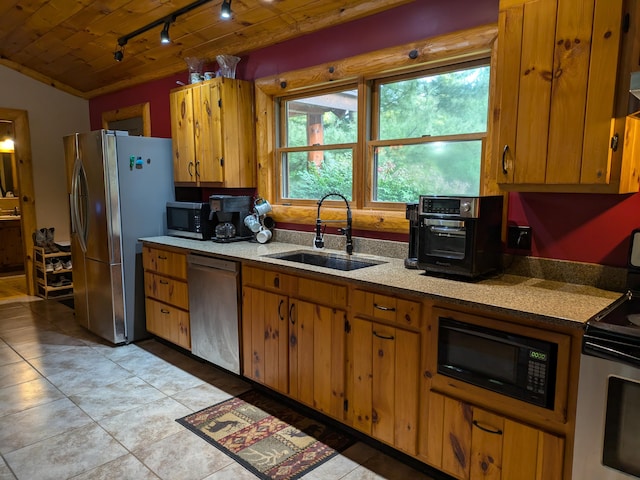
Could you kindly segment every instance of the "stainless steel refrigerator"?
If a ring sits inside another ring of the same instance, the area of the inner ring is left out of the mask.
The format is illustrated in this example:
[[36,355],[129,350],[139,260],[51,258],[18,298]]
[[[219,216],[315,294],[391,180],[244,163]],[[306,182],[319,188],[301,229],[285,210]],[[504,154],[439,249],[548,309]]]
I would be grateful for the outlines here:
[[71,245],[75,315],[78,322],[89,330],[114,344],[128,343],[146,337],[142,259],[142,245],[136,240],[141,237],[163,235],[166,231],[166,201],[174,201],[172,150],[170,139],[128,136],[127,132],[102,130],[65,136],[64,141],[71,224]]

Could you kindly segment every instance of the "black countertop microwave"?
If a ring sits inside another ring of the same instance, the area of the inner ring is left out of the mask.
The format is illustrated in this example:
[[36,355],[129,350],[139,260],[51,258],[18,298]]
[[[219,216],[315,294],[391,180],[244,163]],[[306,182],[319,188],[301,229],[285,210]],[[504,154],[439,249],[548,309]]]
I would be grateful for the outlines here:
[[183,237],[192,239],[203,240],[211,240],[213,234],[211,222],[209,220],[210,206],[208,202],[166,202],[167,228],[167,234],[171,236]]
[[557,344],[551,342],[492,329],[444,317],[439,317],[438,350],[438,373],[502,394],[536,405],[550,409],[554,408],[557,356]]

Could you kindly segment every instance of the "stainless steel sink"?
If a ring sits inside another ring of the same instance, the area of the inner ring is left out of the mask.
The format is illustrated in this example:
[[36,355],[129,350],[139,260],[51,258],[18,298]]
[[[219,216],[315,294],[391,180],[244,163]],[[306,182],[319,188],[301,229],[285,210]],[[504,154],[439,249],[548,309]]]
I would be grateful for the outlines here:
[[386,263],[387,262],[368,259],[360,257],[332,254],[327,253],[304,251],[305,250],[266,255],[264,256],[267,257],[309,265],[318,266],[337,270],[350,271]]

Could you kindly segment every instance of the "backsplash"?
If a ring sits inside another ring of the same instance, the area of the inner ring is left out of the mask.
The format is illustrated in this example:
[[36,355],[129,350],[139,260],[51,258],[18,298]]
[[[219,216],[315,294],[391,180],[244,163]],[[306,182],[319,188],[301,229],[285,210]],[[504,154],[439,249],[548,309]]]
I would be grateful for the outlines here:
[[[626,291],[626,269],[622,268],[596,264],[505,254],[502,259],[506,274],[537,278],[567,283],[586,285],[606,290],[622,292]],[[402,242],[353,237],[354,253],[382,256],[404,259],[407,255],[408,249],[408,243]],[[315,233],[290,230],[274,229],[274,241],[298,245],[313,246]],[[345,236],[325,234],[324,239],[326,248],[334,250],[345,250]]]

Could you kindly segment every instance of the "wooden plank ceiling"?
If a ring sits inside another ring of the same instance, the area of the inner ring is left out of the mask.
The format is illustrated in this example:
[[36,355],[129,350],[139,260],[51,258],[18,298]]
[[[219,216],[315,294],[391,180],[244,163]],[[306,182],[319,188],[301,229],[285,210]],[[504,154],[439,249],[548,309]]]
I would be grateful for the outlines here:
[[170,28],[171,45],[161,45],[159,41],[162,24],[128,41],[124,49],[124,58],[120,63],[113,60],[118,39],[191,4],[194,0],[3,0],[0,4],[0,63],[66,91],[85,98],[90,98],[186,70],[185,57],[203,58],[214,65],[217,54],[243,55],[252,51],[321,29],[374,14],[407,3],[411,0],[231,0],[232,20],[221,20],[219,16],[222,0],[212,0],[178,17]]

